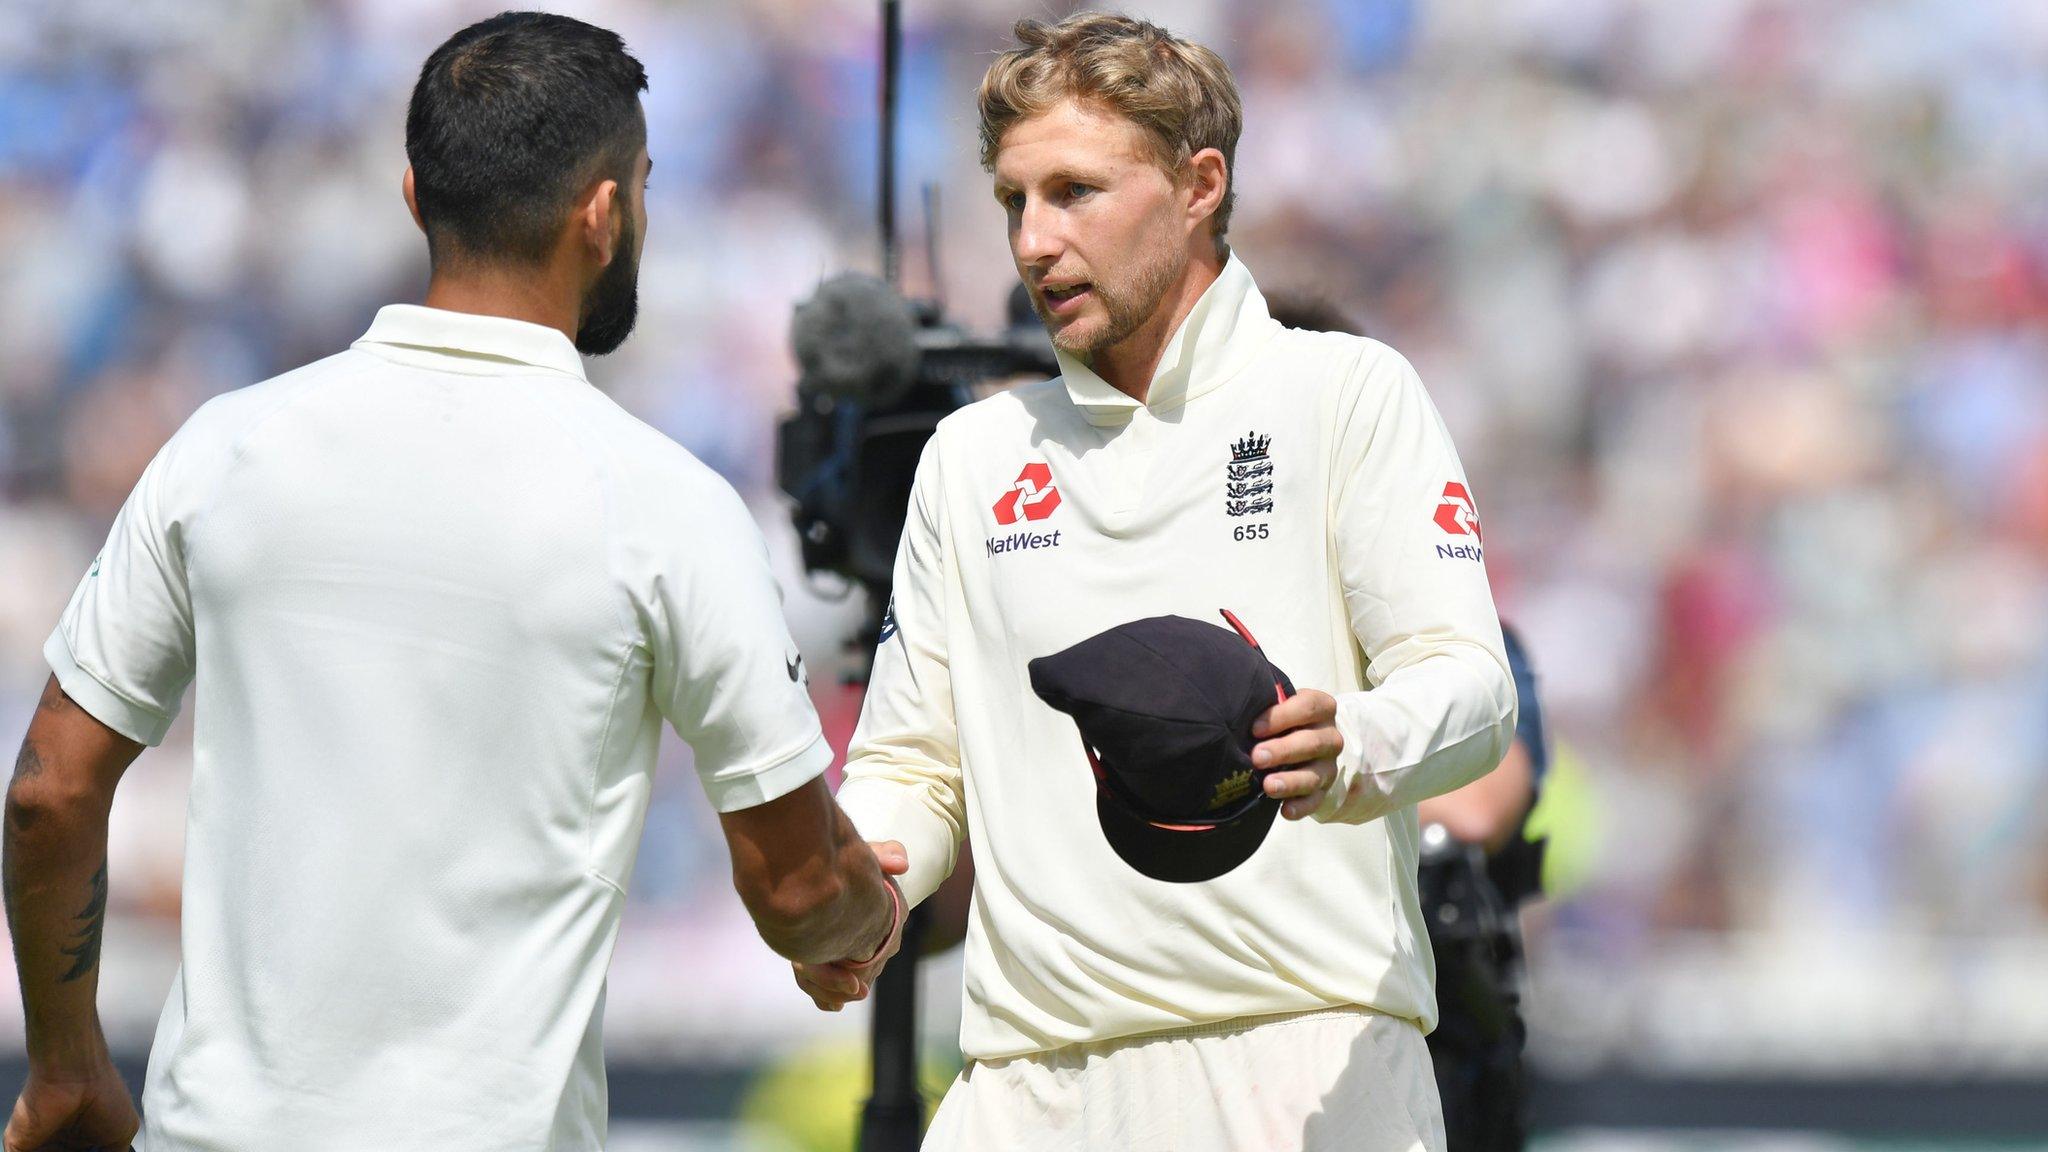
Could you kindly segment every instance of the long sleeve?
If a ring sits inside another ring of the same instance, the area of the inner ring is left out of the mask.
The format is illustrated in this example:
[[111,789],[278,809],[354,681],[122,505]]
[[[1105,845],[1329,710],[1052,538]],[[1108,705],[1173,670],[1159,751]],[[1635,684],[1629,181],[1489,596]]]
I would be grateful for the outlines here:
[[1335,782],[1315,819],[1360,823],[1474,781],[1497,765],[1512,741],[1517,701],[1485,572],[1479,516],[1449,435],[1411,366],[1394,351],[1374,344],[1358,368],[1362,378],[1345,400],[1333,474],[1333,540],[1350,626],[1367,661],[1366,678],[1372,689],[1339,695],[1337,724],[1345,743]]
[[900,840],[911,865],[899,882],[913,905],[931,894],[952,871],[965,826],[958,730],[953,705],[946,632],[949,568],[942,529],[943,505],[935,439],[927,443],[917,471],[893,575],[893,593],[838,799],[866,840]]

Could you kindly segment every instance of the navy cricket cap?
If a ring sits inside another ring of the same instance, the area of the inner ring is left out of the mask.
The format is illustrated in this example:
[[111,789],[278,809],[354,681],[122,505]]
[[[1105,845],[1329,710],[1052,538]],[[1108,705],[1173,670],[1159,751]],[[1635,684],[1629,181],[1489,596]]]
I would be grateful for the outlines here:
[[1252,724],[1263,712],[1294,693],[1290,680],[1267,660],[1237,618],[1226,610],[1229,629],[1179,616],[1154,617],[1123,624],[1028,665],[1033,690],[1052,707],[1074,718],[1096,779],[1098,820],[1113,851],[1139,873],[1166,882],[1196,882],[1220,877],[1250,857],[1263,842],[1281,806],[1263,793],[1263,773],[1251,765]]

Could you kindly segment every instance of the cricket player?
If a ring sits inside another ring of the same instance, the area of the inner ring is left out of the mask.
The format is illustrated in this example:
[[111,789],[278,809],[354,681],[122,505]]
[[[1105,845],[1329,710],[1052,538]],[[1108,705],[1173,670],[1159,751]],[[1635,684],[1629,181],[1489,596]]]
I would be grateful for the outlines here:
[[[1055,345],[1063,375],[973,404],[943,421],[920,460],[894,579],[895,594],[839,800],[877,851],[907,859],[904,894],[920,901],[950,872],[961,836],[971,833],[978,868],[966,945],[962,1049],[969,1062],[939,1108],[924,1145],[937,1150],[1441,1150],[1442,1124],[1424,1035],[1435,1023],[1431,957],[1416,895],[1417,801],[1464,786],[1501,762],[1515,727],[1515,693],[1484,568],[1479,515],[1448,434],[1408,362],[1369,338],[1283,330],[1227,242],[1241,102],[1227,67],[1212,51],[1137,20],[1085,13],[1054,24],[1025,20],[979,88],[980,139],[1017,268]],[[1090,764],[1071,721],[1032,693],[1026,664],[1129,621],[1169,614],[1212,620],[1230,608],[1299,690],[1259,718],[1253,760],[1285,816],[1244,863],[1213,879],[1178,884],[1139,874],[1105,843]],[[833,965],[798,964],[798,983],[828,1007],[865,994],[868,979]]]
[[601,1034],[605,979],[643,822],[663,719],[687,739],[730,846],[737,887],[769,944],[787,957],[867,973],[893,950],[901,901],[819,778],[829,758],[757,528],[728,484],[590,386],[578,354],[610,353],[632,329],[648,170],[642,68],[614,33],[559,16],[511,12],[463,29],[426,59],[408,110],[404,195],[427,238],[433,271],[424,306],[390,305],[348,351],[206,403],[150,463],[44,649],[53,671],[17,762],[5,805],[5,897],[26,1015],[29,1076],[5,1133],[5,1149],[128,1147],[139,1121],[102,1036],[94,1003],[108,876],[106,816],[123,769],[171,726],[187,684],[196,683],[180,971],[161,1016],[143,1094],[148,1152],[598,1151],[607,1132]]

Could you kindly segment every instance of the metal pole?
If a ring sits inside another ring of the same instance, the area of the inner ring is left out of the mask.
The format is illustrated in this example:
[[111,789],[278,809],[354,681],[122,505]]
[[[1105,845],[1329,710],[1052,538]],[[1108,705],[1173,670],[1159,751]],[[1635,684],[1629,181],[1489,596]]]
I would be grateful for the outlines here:
[[917,970],[927,913],[921,908],[914,910],[904,928],[902,950],[883,971],[871,993],[872,1012],[871,1039],[873,1078],[872,1094],[863,1109],[859,1143],[859,1152],[918,1152],[926,1114],[918,1082]]
[[901,50],[900,0],[882,0],[881,108],[879,162],[879,228],[882,250],[884,279],[893,287],[900,287],[900,275],[896,220],[895,179],[896,123]]
[[940,188],[937,181],[927,181],[923,186],[923,207],[925,218],[925,239],[931,299],[936,313],[942,317],[946,311],[940,252]]
[[[906,922],[900,951],[879,977],[871,993],[871,1044],[872,1092],[863,1109],[858,1146],[860,1152],[917,1152],[923,1132],[924,1106],[918,1083],[917,968],[928,913],[916,908]],[[896,120],[901,54],[900,0],[882,0],[882,41],[878,211],[884,278],[891,286],[900,288],[900,262],[895,214]],[[870,588],[870,639],[879,633],[881,606],[887,602],[887,588]]]
[[[858,1145],[859,1152],[918,1152],[926,1114],[918,1080],[917,972],[929,918],[926,908],[913,909],[904,927],[900,950],[885,968],[870,993],[872,1090],[862,1112]],[[867,588],[869,602],[865,633],[871,643],[878,635],[890,589],[880,586]]]

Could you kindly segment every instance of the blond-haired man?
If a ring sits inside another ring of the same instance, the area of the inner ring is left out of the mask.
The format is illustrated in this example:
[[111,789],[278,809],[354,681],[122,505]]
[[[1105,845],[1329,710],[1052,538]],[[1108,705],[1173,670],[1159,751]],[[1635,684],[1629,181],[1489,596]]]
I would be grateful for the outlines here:
[[[920,462],[895,576],[896,596],[839,799],[865,836],[907,856],[906,896],[922,900],[950,871],[962,833],[971,832],[979,867],[968,934],[962,1048],[970,1063],[938,1109],[927,1149],[1257,1150],[1442,1148],[1442,1124],[1423,1035],[1434,1023],[1433,969],[1415,890],[1418,800],[1456,789],[1498,764],[1514,730],[1515,696],[1481,557],[1478,517],[1448,435],[1407,361],[1372,339],[1281,329],[1226,240],[1240,104],[1229,70],[1213,52],[1136,19],[1084,15],[1015,26],[1021,45],[993,63],[978,94],[983,148],[1017,268],[1058,350],[1063,376],[966,407],[942,423]],[[1031,693],[1025,663],[1132,620],[1166,614],[1212,619],[1231,607],[1302,690],[1258,720],[1253,757],[1285,817],[1245,861],[1215,878],[1177,884],[1135,872],[1104,841],[1090,765],[1071,722]],[[865,994],[865,982],[829,965],[798,967],[799,982],[828,1007]]]

